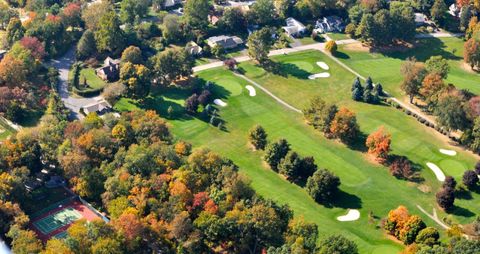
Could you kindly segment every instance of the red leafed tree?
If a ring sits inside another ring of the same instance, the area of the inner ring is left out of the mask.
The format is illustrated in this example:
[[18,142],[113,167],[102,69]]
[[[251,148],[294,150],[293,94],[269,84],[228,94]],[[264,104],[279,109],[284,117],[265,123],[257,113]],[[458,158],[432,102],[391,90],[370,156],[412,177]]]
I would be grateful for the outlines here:
[[34,58],[38,60],[42,60],[45,55],[45,48],[43,44],[38,38],[26,36],[27,37],[23,37],[20,41],[20,43],[24,48],[29,50]]
[[74,26],[79,26],[81,22],[81,8],[80,4],[76,3],[71,3],[67,4],[63,10],[63,11],[62,15],[67,25]]
[[209,199],[208,194],[207,192],[200,192],[196,194],[195,194],[193,198],[192,207],[193,209],[200,208],[198,207],[202,208]]
[[212,214],[216,214],[218,211],[218,207],[213,200],[209,199],[205,204],[204,207],[204,211],[206,211],[208,213]]
[[469,112],[471,115],[472,119],[474,119],[479,116],[480,116],[480,96],[476,96],[470,99],[468,104],[469,108]]
[[403,157],[399,157],[394,160],[390,166],[390,173],[394,176],[398,178],[409,179],[413,172],[412,170],[412,166],[410,162],[407,158]]
[[114,227],[118,230],[122,232],[126,239],[129,241],[137,239],[137,237],[140,237],[144,229],[144,225],[141,222],[137,217],[136,215],[132,214],[122,214],[118,219],[113,222]]
[[369,135],[366,141],[366,145],[368,149],[368,153],[372,154],[377,157],[378,161],[383,161],[387,158],[390,151],[391,137],[391,135],[385,131],[383,126],[381,126],[378,130],[374,132]]
[[456,3],[459,8],[460,8],[462,7],[470,4],[470,0],[456,0]]

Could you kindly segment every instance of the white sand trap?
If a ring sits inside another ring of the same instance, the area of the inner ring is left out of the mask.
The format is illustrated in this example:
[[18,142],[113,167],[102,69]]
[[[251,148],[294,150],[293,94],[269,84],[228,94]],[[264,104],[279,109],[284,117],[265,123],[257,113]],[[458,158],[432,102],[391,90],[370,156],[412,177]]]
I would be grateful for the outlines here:
[[254,96],[256,96],[256,91],[254,87],[249,85],[247,85],[246,88],[249,92],[249,95],[253,97]]
[[445,180],[445,175],[441,169],[436,165],[430,162],[427,162],[426,164],[434,173],[437,179],[442,182]]
[[440,153],[451,156],[455,156],[457,153],[456,151],[452,150],[443,149],[439,149]]
[[326,78],[330,77],[330,73],[326,72],[321,73],[315,74],[309,76],[308,78],[311,79],[322,78]]
[[317,62],[316,64],[321,68],[325,70],[329,70],[329,66],[324,62]]
[[227,103],[224,102],[220,99],[216,99],[212,102],[215,102],[213,103],[219,106],[223,107],[227,106]]
[[346,215],[338,216],[337,219],[339,221],[355,221],[359,219],[360,217],[360,212],[358,210],[354,209],[349,209]]

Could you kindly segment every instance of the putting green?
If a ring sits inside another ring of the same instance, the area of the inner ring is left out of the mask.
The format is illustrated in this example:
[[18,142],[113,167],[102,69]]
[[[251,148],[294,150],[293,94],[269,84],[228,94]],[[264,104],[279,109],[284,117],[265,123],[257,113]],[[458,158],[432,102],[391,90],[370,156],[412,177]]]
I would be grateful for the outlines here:
[[[213,81],[217,84],[221,84],[221,87],[217,86],[214,87],[213,92],[216,94],[220,94],[226,96],[237,96],[241,94],[242,92],[242,87],[238,81],[239,80],[232,78],[224,77]],[[226,91],[220,91],[224,89],[228,90]]]

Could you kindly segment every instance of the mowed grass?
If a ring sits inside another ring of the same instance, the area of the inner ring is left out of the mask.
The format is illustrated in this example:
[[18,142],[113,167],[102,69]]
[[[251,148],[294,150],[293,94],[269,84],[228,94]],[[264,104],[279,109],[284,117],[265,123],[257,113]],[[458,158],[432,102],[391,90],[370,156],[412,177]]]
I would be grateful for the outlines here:
[[5,121],[4,119],[0,118],[0,141],[7,139],[10,136],[14,133],[15,133],[15,130],[10,127]]
[[[428,210],[435,206],[434,194],[440,184],[435,179],[433,173],[424,167],[426,161],[449,166],[443,170],[459,179],[463,171],[473,165],[475,159],[462,152],[452,158],[439,153],[438,148],[451,148],[428,129],[402,113],[385,106],[374,106],[350,101],[350,85],[354,77],[319,52],[309,51],[307,52],[274,58],[283,63],[284,72],[289,74],[285,77],[269,74],[250,63],[242,63],[241,67],[246,74],[292,105],[301,108],[307,104],[308,99],[316,95],[349,107],[356,112],[363,132],[369,133],[383,124],[393,136],[393,153],[407,156],[418,165],[425,180],[422,184],[431,188],[431,192],[425,193],[419,190],[419,184],[398,180],[390,175],[387,168],[373,162],[361,151],[353,150],[334,140],[327,140],[321,134],[305,124],[302,115],[285,108],[258,89],[256,97],[250,97],[245,87],[247,82],[220,68],[198,73],[199,77],[216,83],[214,94],[228,103],[227,107],[219,109],[221,117],[225,122],[226,131],[222,131],[197,118],[178,113],[169,122],[173,125],[172,129],[177,138],[191,142],[196,146],[207,147],[233,160],[252,181],[252,185],[261,196],[289,205],[294,211],[296,216],[303,216],[307,220],[317,223],[321,236],[337,233],[346,235],[358,244],[361,253],[397,253],[403,248],[399,244],[387,239],[383,231],[377,228],[380,219],[371,224],[368,218],[369,211],[380,218],[385,217],[389,210],[402,204],[407,206],[412,212],[423,217],[429,226],[437,226],[416,208],[417,203]],[[260,124],[268,131],[270,141],[281,137],[285,138],[292,144],[292,148],[303,155],[312,155],[319,166],[333,171],[342,179],[341,193],[334,202],[333,207],[327,207],[315,203],[301,187],[290,183],[277,174],[265,167],[261,158],[262,152],[252,152],[247,144],[247,132],[254,124]],[[154,108],[165,118],[165,104],[172,103],[181,107],[183,100],[189,95],[174,93],[159,93],[148,99],[146,104],[138,104],[134,101],[123,99],[116,105],[116,109],[125,110]],[[453,221],[466,222],[473,220],[472,211],[477,211],[480,207],[472,202],[463,200],[456,202],[460,207]],[[305,79],[311,73],[316,73],[323,70],[316,65],[316,61],[325,61],[330,67],[331,78],[312,80]],[[345,214],[348,208],[358,208],[361,212],[360,220],[353,222],[338,222],[335,217]],[[479,198],[474,194],[474,199]]]
[[353,50],[348,46],[342,45],[339,46],[339,59],[363,76],[371,76],[375,82],[380,82],[389,93],[396,97],[405,96],[399,87],[403,79],[400,73],[401,64],[409,57],[414,57],[419,61],[425,62],[432,56],[440,55],[449,60],[450,70],[446,83],[451,83],[460,89],[466,89],[476,94],[480,94],[480,75],[464,66],[463,57],[463,47],[464,41],[460,38],[429,38],[419,40],[416,47],[403,52],[379,53],[372,53],[363,51]]
[[85,78],[89,87],[93,89],[98,89],[102,88],[107,84],[101,78],[97,76],[94,69],[92,68],[83,68],[80,72],[80,82],[83,82],[83,78]]

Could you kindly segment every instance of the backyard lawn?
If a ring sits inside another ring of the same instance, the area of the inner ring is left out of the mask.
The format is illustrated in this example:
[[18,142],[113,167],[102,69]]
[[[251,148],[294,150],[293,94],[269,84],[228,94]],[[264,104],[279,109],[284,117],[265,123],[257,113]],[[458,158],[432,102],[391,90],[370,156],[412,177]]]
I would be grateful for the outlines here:
[[[412,213],[420,215],[431,226],[438,226],[417,209],[415,205],[420,205],[428,211],[435,207],[435,193],[440,185],[431,171],[424,166],[426,162],[436,163],[449,175],[455,176],[458,181],[464,170],[473,166],[475,158],[452,147],[427,128],[400,112],[386,106],[351,102],[350,89],[354,77],[317,50],[284,56],[278,56],[273,59],[280,62],[284,76],[270,74],[248,62],[239,65],[246,75],[261,84],[279,97],[298,108],[304,107],[312,96],[319,95],[325,99],[348,107],[356,112],[362,132],[368,134],[382,125],[392,134],[393,153],[409,157],[416,165],[426,181],[417,183],[398,180],[390,175],[387,168],[371,161],[362,150],[351,149],[336,141],[325,139],[323,135],[304,123],[302,115],[286,108],[258,89],[256,96],[251,97],[245,87],[248,83],[244,80],[221,68],[214,69],[198,73],[201,80],[214,82],[213,94],[227,103],[226,107],[218,108],[226,130],[221,130],[196,117],[182,114],[183,101],[190,94],[177,92],[155,93],[142,104],[125,98],[115,105],[117,110],[156,109],[161,116],[169,118],[165,110],[171,105],[176,111],[169,121],[173,126],[172,130],[177,138],[191,142],[195,146],[207,147],[233,160],[252,181],[252,185],[260,195],[290,206],[297,216],[303,216],[307,220],[317,223],[321,236],[342,232],[357,243],[361,253],[398,253],[402,246],[386,238],[384,232],[378,228],[380,218],[385,217],[389,210],[401,205],[407,206]],[[261,124],[266,130],[271,141],[284,137],[290,142],[294,150],[305,156],[312,155],[319,166],[335,172],[340,178],[342,191],[330,207],[316,204],[301,187],[290,183],[263,165],[261,158],[262,152],[252,152],[247,144],[247,131],[255,124]],[[478,202],[456,200],[458,207],[454,212],[452,220],[464,223],[474,220],[472,212],[480,209]],[[307,79],[308,75],[324,71],[316,65],[316,61],[325,61],[330,67],[331,78],[312,80]],[[345,214],[348,208],[360,209],[361,219],[353,222],[338,222],[335,217]],[[454,149],[460,152],[455,158],[440,154],[438,148]],[[371,211],[374,215],[372,223],[368,215]],[[478,200],[479,196],[473,193],[473,198]],[[442,218],[445,213],[438,213]]]
[[403,61],[409,57],[414,57],[419,61],[425,61],[432,56],[440,55],[449,60],[451,70],[445,83],[451,83],[461,89],[467,89],[476,94],[480,94],[480,75],[464,67],[463,62],[463,47],[464,41],[460,38],[431,38],[420,40],[420,44],[415,48],[402,52],[380,53],[370,53],[363,50],[352,49],[350,45],[339,45],[339,59],[359,73],[363,76],[371,76],[375,82],[380,82],[386,90],[396,97],[401,97],[403,94],[400,89],[400,84],[402,80],[400,73],[400,67]]
[[83,82],[83,78],[85,78],[89,87],[90,87],[93,89],[100,89],[106,86],[106,82],[104,81],[96,75],[95,70],[92,68],[83,68],[80,73],[80,82]]
[[333,40],[337,40],[335,41],[349,39],[351,38],[346,34],[342,33],[328,33],[327,35]]

